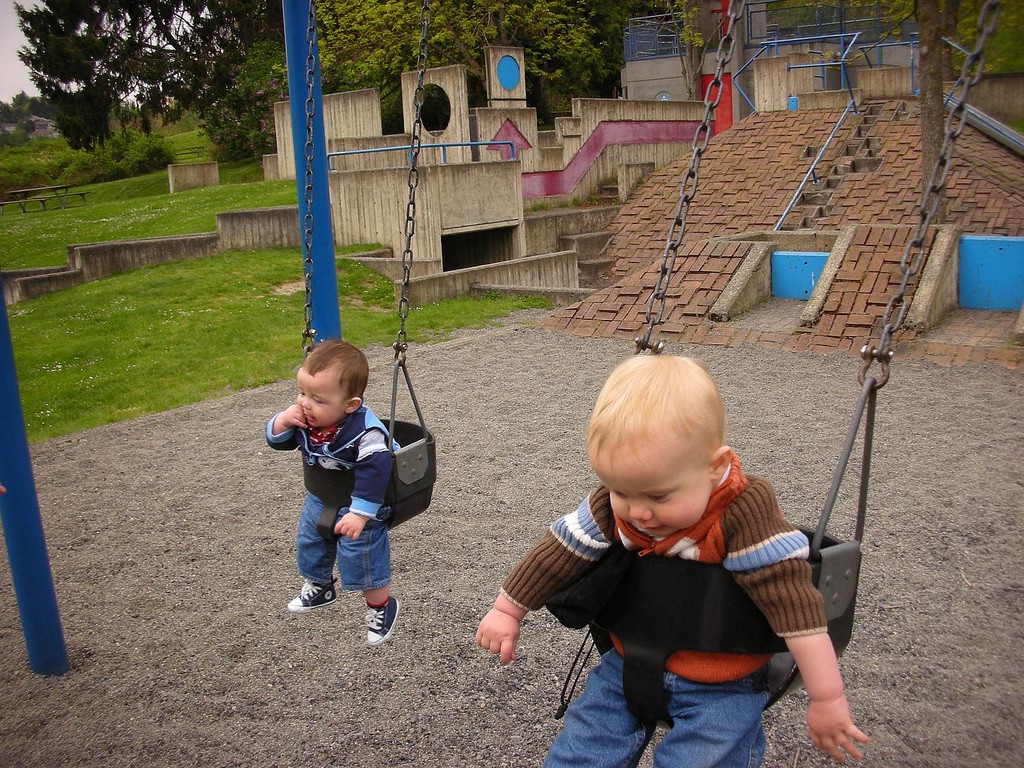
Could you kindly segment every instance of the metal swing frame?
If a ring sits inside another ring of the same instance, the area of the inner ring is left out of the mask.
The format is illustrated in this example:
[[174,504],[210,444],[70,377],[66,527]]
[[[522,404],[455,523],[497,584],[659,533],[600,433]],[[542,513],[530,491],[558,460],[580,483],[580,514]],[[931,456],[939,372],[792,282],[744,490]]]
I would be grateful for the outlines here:
[[[398,310],[400,325],[393,347],[395,351],[389,419],[386,424],[391,446],[390,450],[393,460],[391,478],[384,505],[392,507],[387,526],[393,527],[425,511],[429,506],[436,477],[436,439],[426,424],[407,366],[406,320],[409,312],[409,282],[413,259],[412,240],[415,230],[415,197],[419,175],[418,162],[422,131],[422,114],[430,8],[429,0],[422,0],[419,43],[417,57],[417,84],[414,96],[415,117],[412,136],[408,177],[409,195],[405,220],[405,235],[402,259],[403,272]],[[314,327],[313,266],[313,185],[315,146],[314,136],[319,84],[315,0],[309,0],[305,34],[305,98],[304,105],[305,141],[301,148],[306,164],[303,192],[304,204],[302,223],[305,294],[305,327],[303,333],[303,357],[309,353],[319,335]],[[352,472],[325,468],[303,462],[303,477],[306,490],[321,499],[324,509],[317,528],[323,538],[336,538],[333,530],[339,509],[350,505],[353,482]],[[396,416],[400,372],[403,378],[417,418],[416,422],[398,420]]]
[[[611,647],[609,633],[614,633],[623,645],[623,689],[630,708],[644,722],[667,721],[661,675],[670,652],[681,649],[745,653],[770,653],[768,708],[802,684],[794,660],[748,596],[723,567],[669,558],[632,558],[611,597],[602,596],[603,607],[589,621],[589,629],[563,687],[559,717],[563,714],[593,647],[603,652]],[[901,259],[902,283],[886,307],[877,344],[867,344],[861,349],[860,394],[817,526],[804,532],[810,540],[809,558],[815,586],[822,594],[830,639],[838,657],[851,640],[861,561],[861,545],[866,517],[877,392],[888,382],[893,337],[907,313],[906,292],[910,280],[924,265],[928,229],[938,209],[948,174],[953,145],[963,130],[968,89],[982,77],[984,44],[995,28],[1000,0],[987,0],[978,15],[978,38],[952,91],[959,96],[947,118],[945,138],[919,208],[920,222]],[[666,343],[653,341],[654,329],[663,322],[667,292],[685,229],[686,218],[697,188],[700,161],[710,139],[710,122],[722,93],[721,77],[733,49],[732,29],[742,13],[744,0],[731,0],[718,52],[716,72],[705,94],[705,116],[695,135],[690,165],[680,186],[680,197],[665,243],[659,275],[647,304],[645,333],[635,339],[636,352],[663,353]],[[828,536],[827,529],[857,438],[863,426],[863,448],[855,528],[853,538],[844,541]],[[574,613],[567,621],[561,594],[547,608],[568,626],[582,627],[587,620]],[[648,636],[652,620],[662,631],[653,642]],[[668,595],[652,609],[650,595]],[[878,377],[868,375],[874,362],[881,366]],[[665,584],[686,584],[673,593]],[[684,620],[700,614],[700,624]]]

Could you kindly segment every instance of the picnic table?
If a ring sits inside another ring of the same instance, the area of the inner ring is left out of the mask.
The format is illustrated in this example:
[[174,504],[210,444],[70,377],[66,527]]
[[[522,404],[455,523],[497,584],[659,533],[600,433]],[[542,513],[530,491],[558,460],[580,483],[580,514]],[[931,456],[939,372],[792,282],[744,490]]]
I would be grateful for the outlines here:
[[56,202],[59,208],[64,209],[71,198],[78,197],[84,205],[87,191],[71,191],[71,184],[63,184],[11,190],[6,190],[4,194],[7,199],[0,203],[0,214],[9,205],[17,205],[23,213],[28,212],[29,204],[39,204],[39,210],[46,210],[48,202]]

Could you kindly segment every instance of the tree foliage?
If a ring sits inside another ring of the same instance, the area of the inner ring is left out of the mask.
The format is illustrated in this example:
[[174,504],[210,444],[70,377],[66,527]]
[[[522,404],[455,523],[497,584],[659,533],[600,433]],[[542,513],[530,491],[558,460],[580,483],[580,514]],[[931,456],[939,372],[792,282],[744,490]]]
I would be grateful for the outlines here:
[[[525,51],[527,98],[544,120],[554,113],[569,111],[571,97],[609,96],[617,84],[623,60],[622,31],[631,14],[646,4],[633,2],[569,0],[520,0],[514,3],[491,0],[467,0],[463,2],[432,3],[428,45],[429,63],[460,63],[466,66],[473,106],[482,106],[486,79],[484,48],[491,45],[523,47]],[[325,86],[337,91],[377,86],[384,100],[399,87],[401,73],[415,68],[420,32],[421,4],[415,0],[383,0],[374,4],[355,0],[319,0],[317,14],[321,29],[320,52]]]
[[58,127],[73,147],[91,147],[104,142],[110,135],[110,118],[120,107],[133,106],[142,114],[144,126],[150,117],[185,108],[209,109],[234,87],[234,81],[256,41],[281,41],[282,19],[280,4],[271,0],[223,0],[214,3],[201,0],[158,0],[142,3],[126,0],[46,0],[34,9],[16,5],[20,25],[28,43],[19,56],[32,72],[32,78],[43,97],[56,106]]

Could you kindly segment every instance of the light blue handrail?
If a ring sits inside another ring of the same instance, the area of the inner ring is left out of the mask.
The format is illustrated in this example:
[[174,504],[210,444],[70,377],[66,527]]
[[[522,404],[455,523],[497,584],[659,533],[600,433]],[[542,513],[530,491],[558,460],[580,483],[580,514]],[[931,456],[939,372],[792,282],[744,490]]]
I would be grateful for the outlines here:
[[[861,33],[857,32],[852,34],[851,40],[841,52],[839,59],[835,62],[825,62],[809,64],[800,64],[788,65],[788,69],[814,68],[819,67],[824,68],[830,66],[839,66],[841,74],[841,85],[845,86],[850,96],[852,102],[855,98],[848,74],[846,64],[849,52],[856,43]],[[840,39],[840,46],[842,47],[847,34],[834,35]]]
[[855,110],[855,102],[852,98],[843,113],[837,121],[825,142],[819,150],[789,203],[775,224],[773,231],[779,231],[785,220],[796,204],[810,178],[815,177],[815,168],[851,110]]
[[[968,104],[964,104],[965,122],[1017,154],[1024,157],[1024,136],[986,114]],[[950,111],[956,107],[959,102],[951,93],[946,95],[944,102],[946,109]]]
[[[442,148],[442,165],[447,163],[447,147],[484,146],[489,147],[497,145],[510,147],[510,159],[514,160],[516,156],[516,148],[513,142],[505,140],[494,140],[490,141],[462,142],[450,142],[423,144],[419,145],[421,149],[428,148]],[[399,145],[391,147],[380,147],[364,149],[340,151],[327,153],[327,158],[397,151],[404,151],[411,152],[413,145]]]

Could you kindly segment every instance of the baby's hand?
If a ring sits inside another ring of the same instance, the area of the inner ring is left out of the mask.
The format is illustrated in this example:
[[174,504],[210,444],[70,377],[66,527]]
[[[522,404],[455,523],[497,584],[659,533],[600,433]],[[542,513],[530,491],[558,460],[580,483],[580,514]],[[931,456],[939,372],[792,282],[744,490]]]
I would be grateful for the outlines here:
[[490,610],[481,621],[476,634],[476,642],[478,646],[499,656],[503,665],[516,658],[515,649],[520,633],[520,620],[496,607]]
[[811,741],[819,749],[827,753],[840,763],[844,763],[847,753],[853,760],[861,760],[862,754],[855,744],[868,744],[870,739],[853,724],[846,697],[841,694],[838,698],[827,700],[811,700],[808,708],[807,719],[808,730]]
[[308,426],[302,408],[296,403],[291,406],[282,412],[276,417],[273,430],[277,435],[289,428],[294,427],[306,428]]
[[353,540],[358,539],[364,528],[368,518],[353,512],[347,512],[335,524],[334,532],[338,535],[347,537]]

